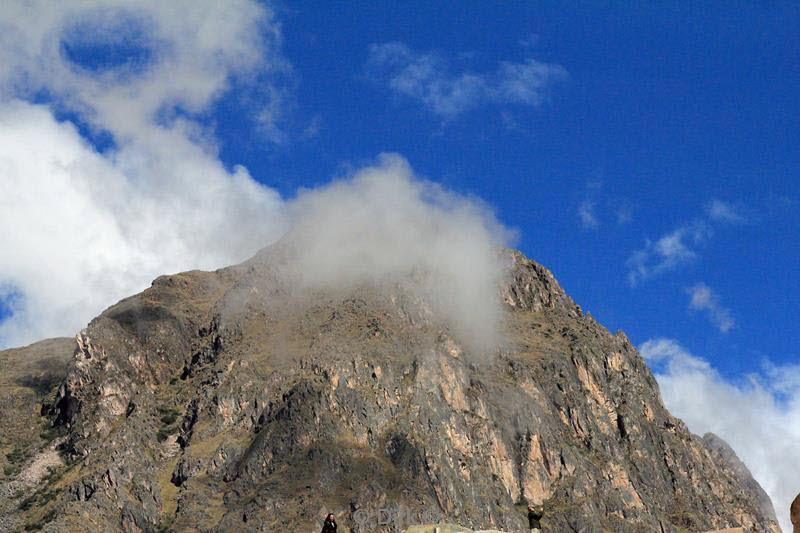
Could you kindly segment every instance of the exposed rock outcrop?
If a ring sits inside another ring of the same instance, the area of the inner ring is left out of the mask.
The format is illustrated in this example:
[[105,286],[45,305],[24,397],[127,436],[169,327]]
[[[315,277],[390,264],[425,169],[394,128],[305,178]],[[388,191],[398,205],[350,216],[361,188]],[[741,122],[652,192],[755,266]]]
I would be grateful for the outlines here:
[[771,500],[768,495],[752,476],[748,468],[744,465],[730,446],[721,438],[713,433],[706,433],[703,437],[703,441],[711,452],[716,462],[721,468],[730,470],[746,492],[756,496],[761,510],[764,515],[777,522],[776,514]]
[[341,527],[354,531],[399,531],[400,522],[367,522],[384,511],[412,523],[456,523],[475,529],[515,530],[527,526],[526,503],[544,504],[543,525],[551,531],[700,531],[742,526],[751,531],[778,531],[755,493],[663,407],[654,377],[624,334],[611,335],[567,296],[547,269],[511,251],[511,278],[498,292],[504,304],[503,347],[491,353],[474,353],[401,282],[300,292],[277,276],[269,249],[242,265],[213,272],[190,272],[156,279],[151,288],[106,310],[78,336],[69,372],[45,410],[49,421],[63,432],[64,467],[44,481],[28,507],[15,513],[18,522],[56,532],[74,529],[148,531],[162,528],[225,531],[299,531],[318,526],[327,511],[336,512]]

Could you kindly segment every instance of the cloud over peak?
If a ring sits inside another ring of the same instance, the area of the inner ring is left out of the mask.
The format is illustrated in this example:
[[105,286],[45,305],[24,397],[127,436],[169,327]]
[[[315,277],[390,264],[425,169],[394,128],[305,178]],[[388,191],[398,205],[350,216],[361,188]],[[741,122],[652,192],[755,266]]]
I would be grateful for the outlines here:
[[435,114],[445,119],[451,119],[466,111],[487,104],[514,104],[535,107],[545,101],[547,89],[555,82],[566,78],[568,72],[560,65],[544,63],[531,58],[519,63],[501,61],[494,72],[454,72],[445,58],[436,52],[418,53],[399,41],[370,45],[367,66],[368,76],[378,83],[386,86],[395,93],[417,100]]
[[497,294],[498,285],[506,270],[499,248],[512,238],[512,233],[497,221],[491,209],[478,200],[448,191],[434,183],[417,178],[408,162],[397,154],[381,154],[375,163],[362,168],[346,179],[300,193],[287,207],[290,229],[281,242],[292,251],[291,273],[300,286],[341,288],[365,282],[404,281],[414,280],[413,287],[440,316],[446,317],[459,336],[477,350],[489,350],[497,344],[497,327],[501,309]]

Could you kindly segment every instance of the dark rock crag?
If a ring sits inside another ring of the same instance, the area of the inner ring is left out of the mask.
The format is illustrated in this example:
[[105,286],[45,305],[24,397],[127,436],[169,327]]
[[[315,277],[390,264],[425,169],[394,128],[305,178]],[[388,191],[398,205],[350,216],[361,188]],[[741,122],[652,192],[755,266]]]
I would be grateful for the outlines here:
[[[378,526],[355,519],[377,509],[403,510],[404,516],[510,531],[527,526],[526,503],[544,504],[543,526],[551,531],[700,531],[741,526],[752,532],[779,531],[757,492],[719,459],[718,453],[664,408],[652,373],[623,333],[611,335],[567,296],[547,269],[511,251],[511,276],[498,292],[504,306],[503,346],[494,353],[475,354],[397,282],[299,293],[276,274],[269,248],[247,263],[213,272],[190,272],[157,278],[148,290],[110,307],[77,336],[71,363],[56,391],[42,398],[44,417],[54,432],[26,444],[30,462],[55,446],[64,463],[53,466],[29,495],[14,495],[16,506],[3,516],[20,527],[59,531],[85,530],[100,531],[307,531],[319,526],[327,511],[336,512],[340,527],[355,531],[399,531],[400,522]],[[12,483],[19,474],[11,471],[0,485]]]

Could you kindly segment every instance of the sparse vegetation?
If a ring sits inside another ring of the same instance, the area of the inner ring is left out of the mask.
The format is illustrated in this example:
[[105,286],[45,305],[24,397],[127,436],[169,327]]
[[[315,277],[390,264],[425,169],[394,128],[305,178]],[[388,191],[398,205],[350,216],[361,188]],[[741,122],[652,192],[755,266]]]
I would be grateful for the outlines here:
[[168,517],[164,517],[158,525],[156,529],[157,533],[166,533],[170,531],[175,518],[173,515]]
[[63,475],[66,470],[62,467],[48,466],[47,469],[48,472],[43,479],[46,485],[49,485],[58,481]]
[[163,442],[167,438],[176,431],[176,423],[180,415],[180,411],[170,406],[160,406],[157,410],[159,414],[162,425],[158,430],[156,435],[159,442]]
[[170,411],[163,415],[160,419],[162,423],[166,425],[170,425],[174,423],[176,420],[179,414],[177,411]]
[[63,429],[59,427],[52,427],[49,423],[45,422],[42,426],[42,428],[39,434],[40,438],[47,443],[51,442],[63,434]]
[[21,470],[23,465],[30,456],[29,451],[19,447],[15,447],[13,450],[5,455],[6,459],[9,464],[3,467],[3,472],[6,477],[15,477]]
[[179,488],[173,484],[171,480],[173,471],[178,462],[179,457],[175,457],[164,465],[157,474],[155,480],[157,483],[162,502],[162,513],[159,526],[158,531],[170,531],[171,527],[176,515]]
[[162,427],[157,431],[156,435],[159,442],[163,442],[164,441],[171,435],[174,428],[172,427]]
[[29,523],[24,526],[25,531],[37,531],[43,529],[44,526],[55,519],[57,517],[58,513],[57,509],[52,509],[39,519],[35,522]]
[[29,453],[25,450],[18,447],[16,447],[10,453],[6,454],[6,459],[12,464],[19,464],[24,462],[29,457]]

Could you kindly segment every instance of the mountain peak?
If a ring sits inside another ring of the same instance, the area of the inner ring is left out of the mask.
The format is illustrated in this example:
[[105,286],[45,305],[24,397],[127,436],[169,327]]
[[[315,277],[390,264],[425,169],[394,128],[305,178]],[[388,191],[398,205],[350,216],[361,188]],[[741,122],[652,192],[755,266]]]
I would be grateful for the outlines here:
[[[107,309],[78,335],[69,369],[52,397],[43,398],[45,415],[56,430],[27,444],[32,458],[56,444],[65,461],[40,486],[27,509],[7,513],[4,520],[60,531],[82,523],[96,529],[153,530],[157,528],[284,531],[316,528],[329,511],[350,531],[397,531],[416,523],[457,523],[465,527],[513,530],[527,526],[527,505],[544,505],[543,525],[550,530],[703,530],[740,526],[756,531],[779,531],[759,501],[759,495],[663,407],[653,375],[624,334],[611,335],[573,302],[548,270],[516,251],[503,251],[507,267],[484,306],[499,305],[495,327],[502,342],[484,352],[468,338],[458,321],[483,316],[484,309],[469,309],[469,315],[450,314],[440,300],[450,292],[428,292],[430,279],[399,278],[357,279],[345,285],[303,284],[282,274],[279,248],[265,251],[241,265],[210,272],[194,271],[158,278],[150,288]],[[375,516],[392,516],[392,524],[372,524]]]

